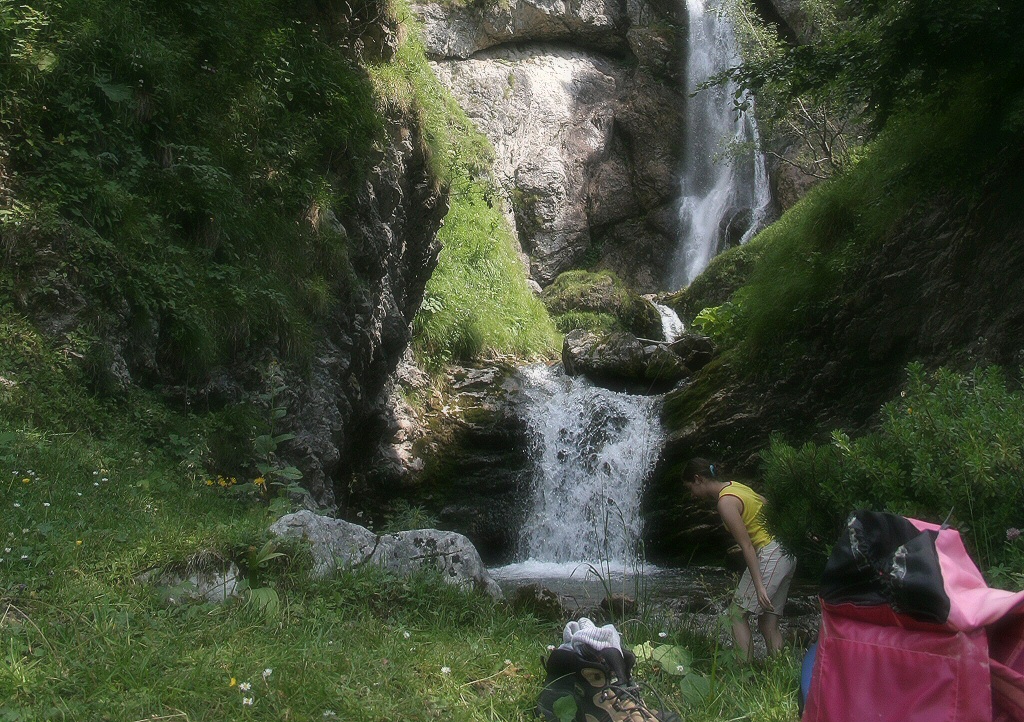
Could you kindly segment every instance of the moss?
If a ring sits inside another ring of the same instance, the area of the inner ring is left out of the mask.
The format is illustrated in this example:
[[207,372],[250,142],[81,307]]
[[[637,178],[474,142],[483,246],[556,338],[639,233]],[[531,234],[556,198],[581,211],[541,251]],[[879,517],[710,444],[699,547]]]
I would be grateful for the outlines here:
[[[560,274],[544,292],[542,298],[549,311],[559,319],[570,314],[576,314],[564,321],[558,320],[560,327],[584,320],[594,321],[601,319],[614,318],[620,327],[638,336],[648,338],[660,338],[661,330],[660,316],[652,305],[629,287],[611,271],[592,272],[581,270],[573,270]],[[578,314],[593,314],[589,317]]]

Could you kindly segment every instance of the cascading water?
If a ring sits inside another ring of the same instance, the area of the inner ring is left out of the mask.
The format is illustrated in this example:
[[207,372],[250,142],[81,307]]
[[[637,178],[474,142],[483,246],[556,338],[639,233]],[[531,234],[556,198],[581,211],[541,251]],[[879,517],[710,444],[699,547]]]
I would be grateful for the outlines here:
[[662,326],[662,330],[665,340],[670,343],[678,339],[685,331],[685,326],[682,321],[674,310],[667,306],[651,301],[652,305],[656,308],[661,318]]
[[563,565],[586,563],[627,568],[637,561],[641,526],[640,503],[643,481],[654,465],[663,438],[658,415],[659,398],[619,393],[593,386],[581,378],[573,378],[539,364],[521,370],[527,383],[525,416],[533,440],[535,465],[532,512],[521,533],[520,557],[532,563]]
[[[703,90],[689,98],[686,114],[687,130],[679,209],[680,241],[669,281],[672,289],[687,286],[728,242],[745,242],[761,227],[770,206],[769,182],[763,155],[755,151],[758,131],[750,113],[737,114],[732,101],[737,87],[730,83]],[[706,79],[740,63],[735,37],[729,20],[716,8],[708,6],[714,0],[686,0],[689,23],[686,90],[691,95]],[[740,152],[730,159],[721,157],[729,150]]]

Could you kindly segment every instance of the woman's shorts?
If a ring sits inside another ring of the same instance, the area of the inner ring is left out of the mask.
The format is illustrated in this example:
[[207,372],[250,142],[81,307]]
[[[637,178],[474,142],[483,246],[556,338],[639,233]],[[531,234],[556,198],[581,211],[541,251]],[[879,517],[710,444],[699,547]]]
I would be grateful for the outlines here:
[[[776,614],[781,616],[788,596],[789,589],[796,566],[796,559],[784,551],[776,541],[772,541],[757,552],[762,579]],[[758,600],[749,570],[745,570],[736,591],[735,602],[744,611],[758,615],[764,612]]]

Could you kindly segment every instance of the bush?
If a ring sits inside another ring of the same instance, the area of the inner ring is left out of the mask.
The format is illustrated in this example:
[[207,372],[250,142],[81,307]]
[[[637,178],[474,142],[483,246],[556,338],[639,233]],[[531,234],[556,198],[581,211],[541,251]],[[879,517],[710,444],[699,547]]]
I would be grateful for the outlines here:
[[560,274],[551,285],[546,288],[543,294],[544,303],[552,314],[560,318],[556,321],[561,329],[573,324],[572,318],[562,321],[564,317],[572,313],[587,313],[601,318],[612,317],[619,328],[645,338],[661,338],[661,319],[653,305],[624,283],[617,275],[610,271],[591,272],[582,270],[572,270]]
[[850,511],[860,508],[887,511],[938,523],[947,519],[964,534],[966,542],[984,569],[1010,560],[1011,548],[1006,545],[1007,530],[1024,526],[1024,488],[1019,481],[1024,470],[1024,393],[1009,388],[1001,370],[991,366],[965,375],[942,368],[931,376],[917,364],[908,367],[908,383],[900,398],[883,406],[878,429],[855,440],[835,430],[832,445],[807,444],[798,449],[775,438],[763,456],[764,487],[769,498],[786,501],[770,507],[768,521],[782,542],[815,571],[820,570]]

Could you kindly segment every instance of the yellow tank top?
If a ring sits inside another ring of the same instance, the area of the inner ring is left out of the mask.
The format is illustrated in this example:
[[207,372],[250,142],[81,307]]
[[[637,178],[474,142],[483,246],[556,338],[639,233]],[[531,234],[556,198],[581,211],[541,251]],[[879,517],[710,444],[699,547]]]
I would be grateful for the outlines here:
[[773,538],[765,528],[763,523],[762,508],[766,502],[764,498],[748,486],[731,480],[726,487],[720,492],[719,497],[731,495],[740,499],[743,506],[742,519],[755,549],[759,550],[771,542]]

